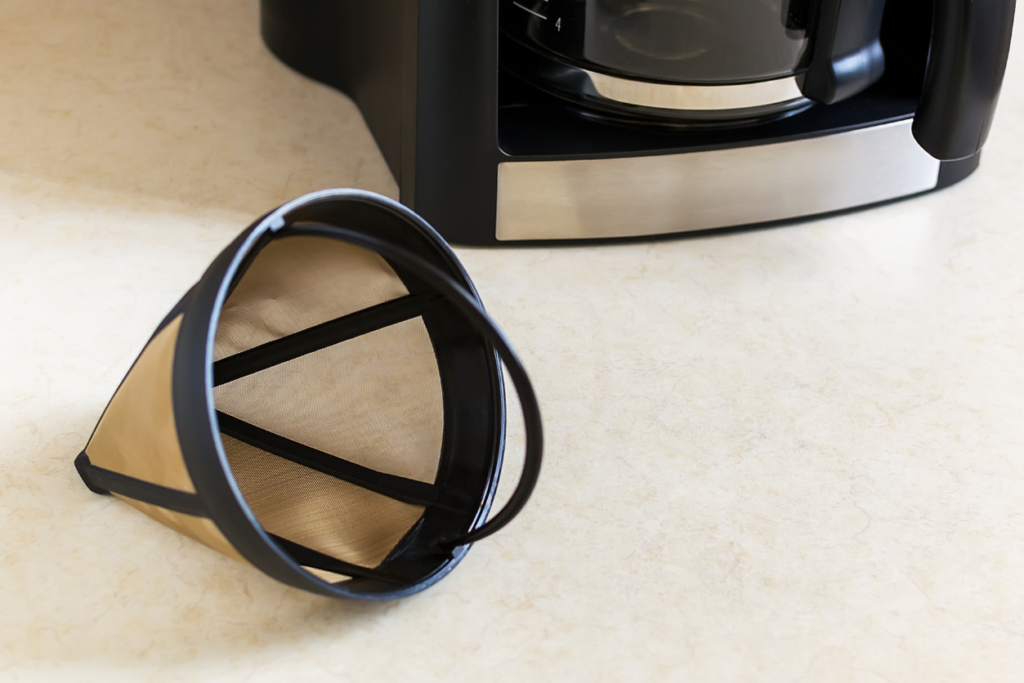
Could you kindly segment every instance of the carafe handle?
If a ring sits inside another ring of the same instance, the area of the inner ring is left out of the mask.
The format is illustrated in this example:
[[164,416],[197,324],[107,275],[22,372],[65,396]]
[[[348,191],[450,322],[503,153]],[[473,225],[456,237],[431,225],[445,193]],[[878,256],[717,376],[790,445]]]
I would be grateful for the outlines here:
[[954,160],[969,157],[981,150],[990,129],[1008,57],[1016,0],[935,0],[931,44],[924,84],[912,129],[916,140],[930,155],[941,160]]
[[863,90],[878,80],[884,71],[885,60],[879,38],[885,0],[822,0],[817,10],[811,59],[801,87],[804,96],[821,104],[831,104],[845,99]]

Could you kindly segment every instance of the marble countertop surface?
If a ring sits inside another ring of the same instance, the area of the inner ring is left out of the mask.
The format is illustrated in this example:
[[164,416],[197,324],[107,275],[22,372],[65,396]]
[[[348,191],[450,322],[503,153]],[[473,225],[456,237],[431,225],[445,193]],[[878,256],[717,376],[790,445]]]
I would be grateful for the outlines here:
[[505,532],[477,545],[455,572],[425,593],[385,605],[331,600],[295,591],[165,528],[122,503],[87,492],[72,466],[111,394],[158,322],[225,245],[258,215],[297,195],[325,187],[361,187],[395,197],[397,188],[352,102],[286,69],[261,46],[255,0],[9,0],[0,5],[0,483],[0,681],[816,681],[851,683],[1021,680],[1024,660],[1024,52],[1015,45],[998,113],[980,171],[951,189],[864,212],[750,232],[612,246],[457,250],[491,312],[516,345],[535,382],[545,417],[547,444],[544,474],[530,506]]

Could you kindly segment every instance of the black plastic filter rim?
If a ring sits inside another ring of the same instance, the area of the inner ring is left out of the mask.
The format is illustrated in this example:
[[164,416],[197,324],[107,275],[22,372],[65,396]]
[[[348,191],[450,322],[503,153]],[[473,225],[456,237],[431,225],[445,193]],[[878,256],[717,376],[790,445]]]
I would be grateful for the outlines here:
[[[503,527],[518,513],[531,493],[541,466],[542,437],[539,410],[529,379],[504,336],[487,315],[467,274],[444,240],[421,218],[405,207],[380,195],[360,190],[326,190],[301,197],[264,216],[232,242],[213,262],[201,279],[176,309],[184,313],[175,354],[173,385],[175,419],[187,468],[213,522],[243,557],[266,574],[293,587],[325,595],[372,600],[395,599],[421,591],[445,577],[465,555],[471,543]],[[435,551],[441,559],[435,570],[412,583],[394,587],[359,578],[333,585],[308,573],[263,530],[234,480],[220,439],[213,396],[213,346],[220,312],[236,277],[248,258],[269,237],[291,227],[294,217],[305,209],[355,204],[364,204],[411,229],[431,249],[434,265],[402,248],[352,228],[326,224],[322,219],[296,229],[296,234],[320,233],[375,252],[417,276],[445,296],[487,340],[493,425],[492,466],[487,489],[467,532],[454,538],[440,538]],[[506,509],[486,523],[500,474],[504,444],[505,409],[501,368],[502,359],[521,397],[528,434],[528,452],[520,485]]]

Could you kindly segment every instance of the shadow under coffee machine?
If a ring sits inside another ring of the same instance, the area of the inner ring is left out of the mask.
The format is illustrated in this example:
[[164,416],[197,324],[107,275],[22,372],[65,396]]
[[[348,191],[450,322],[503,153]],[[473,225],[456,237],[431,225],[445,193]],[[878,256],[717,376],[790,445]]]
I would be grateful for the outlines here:
[[1015,0],[495,0],[262,0],[262,32],[269,49],[294,69],[346,92],[358,104],[400,187],[401,199],[454,243],[487,245],[650,236],[762,224],[860,207],[946,187],[974,171],[992,119],[1008,55]]

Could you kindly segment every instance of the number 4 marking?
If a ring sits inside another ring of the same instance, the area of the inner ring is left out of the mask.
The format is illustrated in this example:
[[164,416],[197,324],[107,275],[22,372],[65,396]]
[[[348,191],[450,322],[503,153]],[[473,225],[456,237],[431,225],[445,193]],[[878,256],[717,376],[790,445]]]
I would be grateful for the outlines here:
[[556,21],[555,24],[556,28],[560,33],[562,20],[560,16]]

